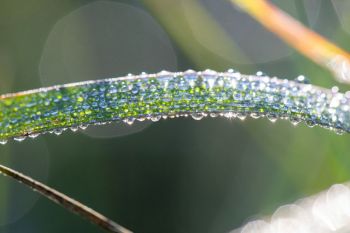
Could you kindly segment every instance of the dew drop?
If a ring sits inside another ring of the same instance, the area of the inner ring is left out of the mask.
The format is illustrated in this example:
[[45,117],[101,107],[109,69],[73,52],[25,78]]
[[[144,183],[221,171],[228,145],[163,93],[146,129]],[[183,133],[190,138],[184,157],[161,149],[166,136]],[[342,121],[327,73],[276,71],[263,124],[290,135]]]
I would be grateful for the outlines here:
[[277,118],[273,118],[269,117],[268,118],[270,122],[275,123],[277,120]]
[[134,123],[135,119],[136,118],[128,118],[123,120],[126,124],[131,125]]
[[29,137],[34,139],[35,138],[39,136],[41,134],[39,133],[33,133],[29,135]]
[[201,73],[201,75],[206,83],[207,83],[207,88],[212,89],[214,85],[217,77],[217,72],[212,70],[206,69],[208,70],[206,70]]
[[334,130],[337,135],[342,135],[346,132],[344,130],[340,129],[336,129]]
[[277,116],[273,114],[268,114],[267,116],[268,120],[272,122],[273,123],[277,121]]
[[151,121],[156,122],[160,120],[161,118],[161,116],[159,115],[155,116],[153,116],[151,117]]
[[219,116],[218,115],[217,113],[210,113],[210,115],[209,113],[210,117],[214,118]]
[[194,120],[200,120],[204,118],[202,117],[204,117],[202,113],[192,113],[191,116]]
[[183,73],[185,80],[189,83],[190,87],[194,88],[193,87],[195,86],[196,82],[196,81],[198,78],[197,73],[195,71],[191,70],[188,70]]
[[92,125],[98,125],[99,126],[108,124],[105,122],[97,122]]
[[247,115],[241,113],[237,115],[237,119],[238,118],[243,121],[244,120],[246,119]]
[[293,118],[290,120],[293,125],[296,126],[302,121],[297,118]]
[[26,139],[26,136],[21,136],[17,137],[14,137],[14,140],[17,141],[21,142],[22,141]]
[[83,130],[87,129],[88,125],[83,124],[78,127]]
[[234,118],[238,115],[232,112],[226,112],[228,113],[224,113],[224,117],[229,118],[227,119],[231,119]]
[[335,86],[331,88],[332,93],[336,94],[337,93],[339,92],[339,87]]
[[63,129],[55,129],[54,128],[53,133],[58,136],[62,134],[63,133]]
[[331,118],[332,121],[335,122],[337,121],[337,116],[333,115]]
[[167,76],[171,76],[171,72],[165,71],[167,70],[163,70],[157,74],[158,77]]
[[253,119],[257,119],[261,117],[258,113],[251,113],[250,115]]
[[70,127],[70,129],[73,133],[74,132],[78,131],[79,127],[77,126],[74,126]]
[[350,99],[350,91],[346,91],[345,93],[345,97],[349,99]]
[[142,122],[146,120],[146,118],[144,117],[140,117],[136,119],[141,122]]
[[299,75],[299,76],[295,78],[295,81],[299,83],[306,84],[310,84],[311,83],[309,79],[308,79],[304,76],[303,75]]
[[262,71],[261,71],[259,71],[255,74],[260,77],[265,75],[264,74]]
[[0,144],[4,145],[9,141],[7,139],[0,139]]
[[333,97],[331,101],[329,106],[332,108],[337,108],[340,104],[340,99],[336,96],[334,97]]
[[306,125],[311,128],[317,125],[316,124],[316,123],[312,121],[308,120],[310,121],[306,121]]

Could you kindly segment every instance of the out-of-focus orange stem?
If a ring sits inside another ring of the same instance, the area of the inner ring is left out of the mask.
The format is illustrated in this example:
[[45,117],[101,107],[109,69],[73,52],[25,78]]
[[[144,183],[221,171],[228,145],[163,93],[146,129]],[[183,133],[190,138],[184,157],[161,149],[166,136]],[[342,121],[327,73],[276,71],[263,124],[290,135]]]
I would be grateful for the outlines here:
[[349,70],[344,73],[344,68],[349,68],[350,60],[350,55],[345,51],[318,34],[310,30],[283,11],[266,0],[230,0],[248,13],[265,27],[276,34],[286,42],[303,54],[315,62],[326,67],[336,74],[337,78],[341,81],[350,82]]

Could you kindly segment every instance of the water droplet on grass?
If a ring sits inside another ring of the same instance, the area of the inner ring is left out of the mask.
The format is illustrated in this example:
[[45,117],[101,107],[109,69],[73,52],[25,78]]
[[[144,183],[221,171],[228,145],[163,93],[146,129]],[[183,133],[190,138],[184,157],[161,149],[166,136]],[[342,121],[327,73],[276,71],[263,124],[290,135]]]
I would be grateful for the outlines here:
[[62,134],[63,133],[63,129],[60,128],[58,129],[53,130],[53,133],[58,136]]
[[244,120],[246,119],[247,115],[242,113],[238,113],[240,114],[237,114],[237,118],[238,118],[243,121]]
[[267,116],[268,120],[272,122],[273,123],[277,121],[277,116],[273,114],[268,114]]
[[7,139],[0,139],[0,144],[4,145],[9,141]]
[[128,118],[123,120],[126,124],[131,125],[134,123],[135,119],[136,118]]
[[70,129],[73,133],[74,132],[78,131],[79,127],[77,126],[74,126],[70,127]]
[[192,113],[191,116],[194,120],[200,120],[204,118],[202,117],[204,117],[202,113]]
[[87,129],[88,125],[83,124],[78,127],[83,130]]
[[151,121],[156,122],[160,120],[161,119],[161,115],[156,115],[158,116],[153,116],[151,117]]
[[39,133],[33,133],[29,135],[29,137],[34,139],[35,138],[39,136],[41,134]]
[[253,119],[257,119],[261,117],[258,113],[251,113],[250,115]]
[[17,136],[19,137],[14,137],[15,142],[16,141],[19,141],[20,142],[25,140],[26,138],[26,136]]

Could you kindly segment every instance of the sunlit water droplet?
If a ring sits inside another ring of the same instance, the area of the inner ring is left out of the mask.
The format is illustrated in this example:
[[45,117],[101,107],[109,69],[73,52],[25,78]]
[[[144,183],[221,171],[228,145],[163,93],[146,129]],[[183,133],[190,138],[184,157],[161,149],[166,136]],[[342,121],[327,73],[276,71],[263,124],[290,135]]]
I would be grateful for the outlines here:
[[146,118],[144,117],[140,117],[136,119],[141,122],[142,122],[146,120]]
[[35,138],[39,136],[41,134],[39,133],[33,133],[29,135],[29,137],[34,139]]
[[339,87],[335,86],[334,85],[331,89],[332,93],[335,94],[339,92]]
[[246,119],[247,115],[242,113],[240,113],[237,115],[237,119],[238,118],[243,121],[244,120]]
[[136,118],[128,118],[123,120],[126,124],[131,125],[134,123],[135,119]]
[[311,121],[306,121],[306,125],[311,128],[312,128],[317,125],[315,122]]
[[54,132],[53,133],[58,136],[62,134],[64,130],[62,129],[56,129],[52,131]]
[[306,84],[310,84],[311,83],[309,79],[308,79],[303,75],[299,75],[296,79],[295,77],[295,81],[299,83]]
[[78,131],[79,127],[77,126],[74,126],[70,127],[70,129],[73,133],[74,132]]
[[261,71],[259,71],[255,74],[260,77],[265,76],[267,75]]
[[293,125],[296,126],[301,122],[301,120],[296,118],[294,118],[290,120]]
[[151,121],[156,122],[160,120],[161,118],[161,116],[159,115],[155,116],[153,116],[151,117]]
[[251,113],[250,115],[253,119],[257,119],[261,117],[258,113]]
[[336,134],[341,135],[342,135],[346,132],[345,131],[340,129],[336,129],[334,130]]
[[224,117],[228,118],[229,119],[235,118],[237,115],[238,114],[231,112],[227,112],[229,113],[224,113]]
[[19,141],[20,142],[25,140],[26,138],[26,136],[20,136],[18,137],[14,137],[15,142],[16,141]]
[[4,145],[9,141],[6,139],[1,139],[0,142],[0,144]]
[[277,121],[278,117],[276,115],[272,114],[268,114],[267,116],[268,120],[272,122],[273,123]]
[[78,127],[83,130],[87,129],[88,125],[82,124]]
[[202,117],[204,117],[202,113],[192,113],[191,116],[194,120],[200,120],[204,118]]

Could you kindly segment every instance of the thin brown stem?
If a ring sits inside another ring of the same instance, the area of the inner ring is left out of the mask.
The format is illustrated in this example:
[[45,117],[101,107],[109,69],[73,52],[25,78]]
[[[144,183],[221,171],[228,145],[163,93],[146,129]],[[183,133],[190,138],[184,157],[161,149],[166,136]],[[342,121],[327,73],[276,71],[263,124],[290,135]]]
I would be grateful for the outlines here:
[[349,53],[315,32],[309,29],[273,4],[266,0],[229,0],[238,6],[254,18],[261,24],[274,33],[287,43],[310,59],[333,72],[338,81],[350,83],[350,55]]
[[125,233],[131,233],[131,231],[125,228],[90,208],[60,192],[41,183],[25,175],[7,167],[3,165],[0,165],[0,172],[1,174],[9,176],[14,179],[18,182],[23,184],[38,192],[45,197],[54,202],[60,205],[66,209],[78,215],[87,219],[93,223],[106,230],[110,232]]

